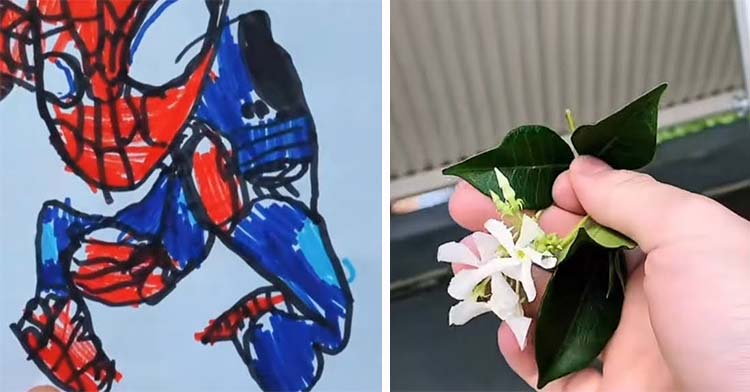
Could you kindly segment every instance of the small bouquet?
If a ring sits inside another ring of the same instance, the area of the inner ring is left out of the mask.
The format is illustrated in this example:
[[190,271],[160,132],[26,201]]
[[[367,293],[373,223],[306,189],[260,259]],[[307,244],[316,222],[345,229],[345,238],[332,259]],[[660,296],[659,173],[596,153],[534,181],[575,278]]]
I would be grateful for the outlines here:
[[[524,314],[523,304],[534,301],[537,295],[532,276],[533,265],[553,272],[543,296],[535,331],[535,354],[539,372],[538,389],[554,380],[589,366],[604,348],[618,326],[623,302],[626,277],[623,251],[637,246],[629,238],[586,217],[564,238],[544,233],[538,223],[538,211],[552,205],[551,189],[556,177],[568,168],[575,155],[568,144],[555,132],[545,126],[525,125],[512,130],[496,148],[476,155],[445,169],[442,173],[460,177],[493,200],[502,220],[489,219],[484,226],[487,232],[475,232],[471,236],[475,250],[463,243],[449,242],[438,247],[438,261],[468,265],[452,278],[447,292],[459,302],[449,310],[450,325],[462,325],[478,315],[491,312],[506,322],[514,334],[520,347],[524,350],[531,319]],[[661,84],[618,111],[595,124],[576,127],[571,111],[566,112],[573,147],[578,154],[595,156],[617,169],[638,169],[649,163],[655,154],[658,104],[667,84]]]

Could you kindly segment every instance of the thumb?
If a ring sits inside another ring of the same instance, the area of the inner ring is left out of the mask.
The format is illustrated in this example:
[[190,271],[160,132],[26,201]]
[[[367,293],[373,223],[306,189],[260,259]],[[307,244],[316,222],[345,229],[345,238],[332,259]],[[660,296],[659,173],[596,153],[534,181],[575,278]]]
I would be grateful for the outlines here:
[[689,237],[693,237],[708,233],[709,221],[715,219],[717,208],[724,209],[710,199],[658,182],[648,175],[628,170],[615,170],[599,159],[588,156],[580,156],[572,163],[570,169],[570,179],[573,190],[583,209],[597,222],[620,232],[635,240],[644,252],[648,253],[661,245]]

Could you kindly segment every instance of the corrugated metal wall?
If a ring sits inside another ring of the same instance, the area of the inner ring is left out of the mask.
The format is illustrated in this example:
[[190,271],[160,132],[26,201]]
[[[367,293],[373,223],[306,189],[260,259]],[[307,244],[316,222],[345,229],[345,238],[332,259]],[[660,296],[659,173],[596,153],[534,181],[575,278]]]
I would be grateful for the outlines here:
[[[673,1],[568,1],[391,0],[391,176],[394,181],[433,171],[498,143],[509,129],[520,124],[537,123],[553,126],[562,131],[566,129],[563,112],[566,107],[573,109],[578,123],[593,122],[662,81],[670,82],[670,86],[662,102],[667,107],[742,89],[743,77],[734,10],[731,0]],[[440,186],[437,182],[429,180],[407,192],[394,190],[402,195]]]

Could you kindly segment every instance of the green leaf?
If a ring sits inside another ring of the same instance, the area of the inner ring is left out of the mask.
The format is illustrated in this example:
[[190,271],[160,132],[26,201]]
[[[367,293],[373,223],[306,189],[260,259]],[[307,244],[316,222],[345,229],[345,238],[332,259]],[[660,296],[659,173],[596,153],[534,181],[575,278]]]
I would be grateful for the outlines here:
[[594,243],[585,243],[576,249],[574,257],[557,268],[549,282],[540,310],[535,338],[535,353],[539,371],[538,388],[544,387],[547,383],[571,373],[586,368],[601,352],[616,329],[620,319],[624,295],[622,285],[610,285],[610,271],[613,260],[618,261],[622,259],[612,255],[623,250],[603,248]]
[[585,216],[578,225],[567,237],[562,240],[562,247],[561,251],[557,253],[558,265],[575,254],[576,249],[584,244],[593,243],[605,248],[612,249],[625,248],[632,249],[637,246],[633,240],[614,230],[600,225],[588,216]]
[[655,153],[658,109],[660,97],[667,87],[667,83],[663,83],[611,115],[593,125],[585,125],[578,127],[571,137],[573,145],[578,153],[582,155],[590,155],[600,158],[613,167],[619,169],[637,169],[643,167],[651,161]]
[[493,168],[498,168],[508,179],[518,198],[524,201],[524,208],[533,209],[544,209],[552,203],[551,188],[556,177],[568,167],[573,158],[572,152],[568,145],[557,133],[543,126],[529,125],[513,129],[496,148],[476,155],[443,170],[443,174],[461,177],[484,194],[489,195],[491,190],[501,195]]
[[627,278],[625,272],[627,269],[625,262],[625,257],[623,252],[610,252],[609,275],[609,284],[607,294],[608,297],[612,289],[615,285],[619,284],[622,289],[625,290]]

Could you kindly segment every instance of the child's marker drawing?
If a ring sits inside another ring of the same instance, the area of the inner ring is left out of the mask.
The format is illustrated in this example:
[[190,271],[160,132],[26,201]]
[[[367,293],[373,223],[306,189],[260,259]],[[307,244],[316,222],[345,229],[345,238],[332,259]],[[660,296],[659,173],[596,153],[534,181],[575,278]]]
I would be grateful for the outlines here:
[[[217,239],[270,283],[267,287],[256,288],[220,313],[194,336],[202,344],[231,343],[257,383],[264,390],[308,390],[321,378],[324,354],[337,354],[347,345],[352,317],[352,298],[347,277],[354,278],[353,268],[347,274],[331,246],[323,218],[317,213],[317,143],[314,123],[291,57],[272,37],[270,18],[261,10],[229,18],[226,1],[205,1],[210,15],[205,32],[187,47],[176,61],[186,63],[184,71],[159,85],[148,85],[132,78],[128,69],[148,29],[175,0],[160,2],[128,0],[32,0],[23,7],[10,0],[0,0],[0,101],[17,88],[34,93],[39,114],[50,132],[50,142],[69,169],[112,203],[113,193],[134,190],[151,177],[157,178],[144,198],[109,217],[77,210],[69,199],[45,201],[36,219],[36,289],[17,322],[9,326],[31,359],[56,386],[68,390],[107,390],[122,376],[105,350],[107,345],[98,335],[86,301],[97,301],[111,306],[156,305],[206,258]],[[62,72],[68,91],[52,91],[44,86],[47,72]],[[297,184],[310,180],[311,197],[303,198]]]

